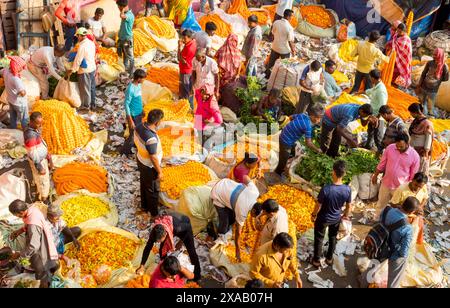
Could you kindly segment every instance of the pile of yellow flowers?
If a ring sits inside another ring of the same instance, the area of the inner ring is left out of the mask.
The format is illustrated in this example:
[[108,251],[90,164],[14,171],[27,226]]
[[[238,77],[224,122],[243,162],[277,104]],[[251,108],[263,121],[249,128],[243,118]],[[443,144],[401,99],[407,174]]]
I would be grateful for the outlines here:
[[[222,160],[225,162],[232,158],[236,159],[236,161],[240,161],[244,159],[245,155],[245,152],[256,154],[260,159],[260,164],[259,166],[261,170],[270,170],[269,158],[270,160],[270,153],[271,147],[269,143],[268,145],[262,144],[253,144],[246,142],[240,142],[229,146],[225,147],[222,152],[223,158]],[[221,159],[220,156],[217,158]]]
[[338,52],[340,59],[346,62],[355,62],[356,60],[356,56],[354,59],[351,55],[351,54],[357,47],[359,43],[359,41],[355,39],[351,39],[342,43],[340,47]]
[[93,135],[85,121],[80,116],[75,113],[75,109],[71,107],[68,103],[52,99],[50,100],[41,100],[35,103],[32,110],[34,112],[40,112],[43,117],[42,137],[47,144],[49,152],[52,154],[70,154],[74,149],[85,146],[91,139]]
[[160,139],[163,151],[164,156],[189,156],[201,151],[201,145],[195,141],[195,134],[193,128],[166,127],[158,131],[158,135]]
[[296,226],[297,232],[302,233],[314,226],[311,220],[311,215],[317,203],[311,195],[303,191],[288,185],[282,184],[276,184],[278,185],[271,186],[266,194],[262,195],[258,200],[258,202],[263,202],[268,199],[275,199],[280,205],[286,209],[289,218]]
[[134,257],[138,245],[133,241],[123,236],[113,233],[101,231],[88,234],[79,240],[81,248],[77,251],[72,244],[65,254],[70,258],[76,259],[80,262],[82,274],[90,274],[99,266],[103,264],[109,265],[114,270],[127,265]]
[[142,29],[136,28],[133,31],[134,54],[137,58],[141,56],[152,49],[156,47],[156,44],[152,38],[145,33]]
[[163,169],[163,178],[161,182],[161,191],[166,193],[171,199],[179,199],[180,196],[183,190],[189,187],[196,186],[201,186],[207,183],[212,180],[211,176],[208,169],[202,164],[194,161],[190,161],[182,165],[165,167]]
[[175,37],[176,33],[175,28],[173,25],[168,22],[163,20],[159,17],[155,15],[151,15],[153,16],[144,17],[137,20],[136,23],[137,25],[142,22],[146,22],[150,30],[157,36],[161,38],[171,39]]
[[431,123],[432,122],[434,130],[436,133],[440,133],[446,130],[449,130],[450,128],[450,119],[430,119]]
[[109,208],[108,204],[98,198],[85,195],[79,195],[71,198],[62,202],[61,207],[64,213],[63,218],[65,220],[69,227],[72,227],[86,221],[100,217],[105,215],[109,213]]
[[190,122],[193,122],[193,117],[188,100],[184,99],[176,101],[168,100],[164,99],[162,100],[152,101],[148,103],[144,106],[144,113],[147,114],[150,110],[155,109],[161,109],[164,113],[164,121]]
[[114,65],[118,63],[119,59],[117,52],[116,52],[109,48],[102,47],[100,46],[98,51],[98,55],[100,59],[106,62],[110,65]]

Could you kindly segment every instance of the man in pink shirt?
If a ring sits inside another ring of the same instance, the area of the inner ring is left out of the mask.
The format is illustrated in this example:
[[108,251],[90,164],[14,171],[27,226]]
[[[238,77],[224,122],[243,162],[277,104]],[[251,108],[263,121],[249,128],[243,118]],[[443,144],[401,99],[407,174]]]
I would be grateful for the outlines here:
[[413,147],[410,147],[409,142],[409,136],[403,133],[397,135],[395,139],[395,143],[390,145],[386,148],[378,165],[372,177],[372,183],[376,185],[378,176],[380,173],[384,173],[381,183],[378,198],[377,210],[380,211],[386,206],[392,197],[393,193],[399,186],[412,180],[416,172],[418,172],[420,164],[420,157]]

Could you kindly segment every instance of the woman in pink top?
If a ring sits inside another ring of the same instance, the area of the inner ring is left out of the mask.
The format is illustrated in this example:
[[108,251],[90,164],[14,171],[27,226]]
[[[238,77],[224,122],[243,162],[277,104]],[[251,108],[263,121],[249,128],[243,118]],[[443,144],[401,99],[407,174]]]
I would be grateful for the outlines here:
[[149,288],[183,288],[185,284],[186,280],[190,280],[194,278],[194,274],[185,268],[181,266],[177,258],[173,256],[169,256],[164,259],[156,269],[153,273],[151,278]]
[[231,169],[228,177],[233,180],[239,183],[244,183],[244,177],[247,176],[253,179],[259,177],[260,175],[259,163],[260,159],[255,154],[249,153],[245,153],[244,159],[238,163]]
[[216,98],[214,94],[214,85],[205,84],[199,89],[195,90],[195,97],[197,104],[197,108],[195,112],[195,128],[198,130],[204,130],[208,124],[217,125],[217,126],[223,123],[223,119]]

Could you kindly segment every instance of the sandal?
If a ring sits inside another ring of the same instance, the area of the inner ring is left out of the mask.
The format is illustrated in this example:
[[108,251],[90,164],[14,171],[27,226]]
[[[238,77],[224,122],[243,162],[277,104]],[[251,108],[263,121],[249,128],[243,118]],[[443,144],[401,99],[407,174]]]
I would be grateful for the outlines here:
[[312,260],[311,263],[314,267],[319,268],[321,268],[321,262],[320,261],[316,261]]
[[333,259],[329,260],[330,259],[325,259],[325,263],[329,266],[332,266],[333,264]]

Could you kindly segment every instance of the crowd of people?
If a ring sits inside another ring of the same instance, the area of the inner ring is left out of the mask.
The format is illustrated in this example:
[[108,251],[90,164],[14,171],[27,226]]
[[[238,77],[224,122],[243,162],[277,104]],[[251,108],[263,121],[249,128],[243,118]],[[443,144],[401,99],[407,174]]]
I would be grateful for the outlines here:
[[[161,262],[152,275],[150,287],[160,288],[181,287],[186,279],[199,280],[202,276],[191,224],[187,216],[164,209],[159,202],[160,182],[164,176],[162,165],[163,153],[158,128],[164,119],[164,111],[155,108],[147,114],[143,113],[142,86],[147,71],[134,67],[133,38],[133,25],[135,17],[126,0],[117,0],[121,21],[117,44],[106,36],[107,30],[102,21],[105,11],[99,7],[87,22],[81,21],[78,0],[62,0],[55,14],[64,24],[66,39],[65,45],[42,47],[33,53],[27,63],[18,56],[10,56],[10,66],[2,70],[10,111],[10,128],[18,128],[18,122],[23,130],[25,145],[39,199],[49,204],[47,218],[35,207],[17,199],[9,207],[12,214],[23,219],[24,227],[12,234],[13,239],[25,231],[27,239],[25,249],[13,253],[13,258],[29,257],[37,279],[41,280],[41,287],[48,287],[59,258],[64,257],[64,243],[73,242],[77,247],[80,228],[68,228],[62,218],[62,211],[49,202],[50,174],[54,168],[50,154],[40,132],[44,117],[38,112],[29,113],[21,72],[27,67],[39,81],[42,99],[48,98],[48,75],[66,79],[77,73],[82,106],[79,110],[96,111],[96,80],[97,46],[116,46],[130,80],[125,91],[124,110],[130,134],[122,149],[122,154],[131,155],[135,146],[140,180],[140,206],[151,215],[152,221],[149,238],[137,274],[145,273],[144,266],[154,245],[158,243]],[[381,179],[377,208],[381,223],[389,227],[400,221],[406,221],[390,232],[388,287],[399,287],[404,273],[410,246],[423,241],[423,235],[413,239],[413,221],[418,221],[419,228],[423,228],[423,210],[429,196],[427,188],[433,138],[433,125],[428,118],[435,115],[434,103],[440,84],[450,78],[443,49],[437,48],[422,74],[418,87],[420,103],[411,104],[408,109],[413,120],[409,128],[388,104],[388,93],[377,64],[389,61],[389,53],[395,50],[397,54],[392,84],[406,88],[411,86],[412,45],[403,22],[393,23],[392,36],[384,52],[376,46],[381,34],[377,31],[371,32],[367,41],[361,42],[351,56],[358,56],[354,85],[350,93],[366,94],[371,102],[363,105],[348,103],[327,108],[327,104],[337,99],[343,92],[332,76],[337,64],[331,60],[321,63],[316,60],[307,64],[299,79],[301,89],[295,112],[280,133],[278,165],[275,170],[281,181],[285,179],[288,160],[295,155],[296,142],[304,138],[307,148],[337,159],[343,139],[349,148],[363,147],[377,152],[381,159],[370,180],[375,184]],[[241,261],[241,232],[248,215],[255,217],[260,235],[251,264],[249,288],[266,287],[283,288],[290,272],[297,287],[302,287],[293,239],[288,233],[288,216],[285,209],[273,199],[257,204],[260,193],[255,182],[264,176],[259,168],[260,158],[253,153],[246,153],[245,158],[233,167],[228,177],[220,180],[213,186],[210,197],[217,212],[219,224],[213,228],[213,239],[225,240],[225,236],[233,227],[236,259]],[[263,34],[256,15],[249,15],[248,20],[249,31],[240,48],[236,33],[231,33],[217,52],[213,52],[211,40],[217,28],[213,22],[208,22],[203,32],[181,29],[177,55],[179,70],[179,98],[188,100],[196,119],[195,128],[200,131],[211,125],[217,127],[224,121],[218,105],[225,87],[239,78],[243,63],[246,76],[257,76]],[[352,218],[351,188],[343,182],[348,166],[340,159],[333,164],[332,182],[321,188],[311,219],[314,223],[314,253],[311,263],[316,267],[332,264],[340,222]],[[268,79],[276,60],[296,57],[294,30],[290,23],[293,16],[292,1],[280,0],[277,6],[276,16],[270,31],[271,51],[264,71]],[[274,89],[251,109],[255,116],[263,116],[268,113],[277,120],[281,115],[281,89]],[[369,128],[367,140],[360,145],[347,126],[356,119]],[[193,272],[183,267],[173,253],[184,244],[194,268]],[[71,67],[62,74],[55,62],[67,54],[72,56]],[[155,5],[161,17],[166,15],[161,1],[149,0],[146,6],[146,16]],[[328,230],[328,251],[323,255],[323,246],[326,230]],[[315,126],[320,127],[317,144],[313,141]],[[205,8],[206,1],[201,1],[201,11]],[[214,9],[213,1],[208,1],[210,8]]]

